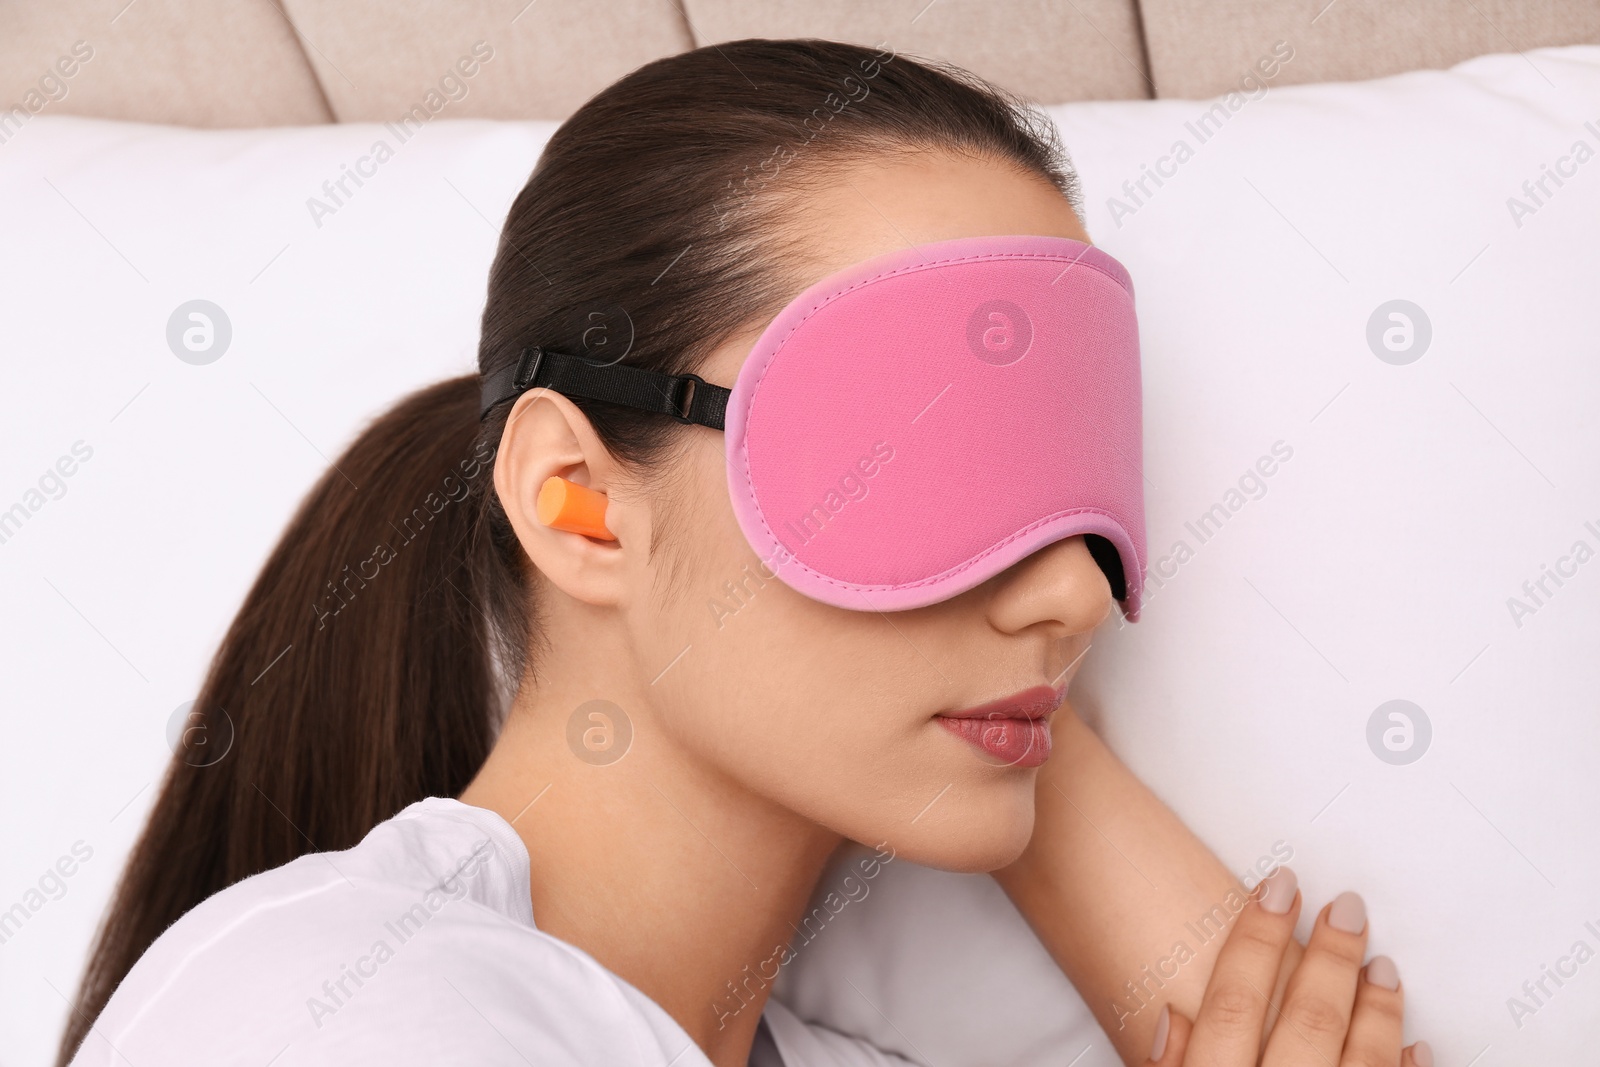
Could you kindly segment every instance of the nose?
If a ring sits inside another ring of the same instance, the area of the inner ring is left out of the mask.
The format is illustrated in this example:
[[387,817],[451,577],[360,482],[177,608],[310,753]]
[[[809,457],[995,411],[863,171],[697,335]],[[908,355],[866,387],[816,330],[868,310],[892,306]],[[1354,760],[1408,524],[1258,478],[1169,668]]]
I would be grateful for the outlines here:
[[1013,633],[1043,625],[1053,638],[1089,632],[1105,620],[1112,609],[1113,599],[1110,582],[1090,551],[1082,534],[1054,543],[1036,551],[995,577],[995,589],[987,607],[991,624],[1002,632]]

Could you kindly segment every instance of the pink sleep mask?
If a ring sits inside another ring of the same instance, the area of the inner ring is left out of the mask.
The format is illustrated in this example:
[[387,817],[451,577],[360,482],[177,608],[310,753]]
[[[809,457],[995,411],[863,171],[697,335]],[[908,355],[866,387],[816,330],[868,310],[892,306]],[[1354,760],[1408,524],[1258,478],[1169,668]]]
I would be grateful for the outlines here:
[[672,416],[680,421],[723,430],[730,497],[738,523],[768,572],[809,597],[844,609],[889,611],[925,606],[963,593],[1052,542],[1082,534],[1131,622],[1139,617],[1146,553],[1142,484],[1141,386],[1137,327],[1130,276],[1114,258],[1093,246],[1057,236],[990,236],[930,243],[866,260],[815,282],[779,313],[757,340],[731,390],[690,374],[672,374],[533,346],[482,382],[482,415],[526,390],[538,387]]
[[1115,258],[1092,246],[1061,237],[994,235],[921,245],[855,264],[812,285],[776,316],[757,341],[732,388],[725,414],[727,469],[732,505],[743,532],[768,569],[796,590],[831,605],[860,610],[898,610],[930,605],[970,589],[1048,544],[1084,533],[1113,584],[1130,622],[1138,618],[1146,553],[1142,484],[1140,363],[1131,279]]

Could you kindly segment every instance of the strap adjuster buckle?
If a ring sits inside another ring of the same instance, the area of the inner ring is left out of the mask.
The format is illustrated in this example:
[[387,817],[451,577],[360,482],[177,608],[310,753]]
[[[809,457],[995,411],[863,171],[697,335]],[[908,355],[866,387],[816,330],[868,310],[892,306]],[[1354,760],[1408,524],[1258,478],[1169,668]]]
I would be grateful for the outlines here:
[[693,423],[689,416],[695,396],[699,393],[699,387],[708,384],[699,375],[691,373],[685,373],[673,377],[671,389],[664,413],[683,423]]
[[531,346],[523,349],[513,376],[513,382],[518,393],[525,391],[536,376],[545,352],[541,346]]

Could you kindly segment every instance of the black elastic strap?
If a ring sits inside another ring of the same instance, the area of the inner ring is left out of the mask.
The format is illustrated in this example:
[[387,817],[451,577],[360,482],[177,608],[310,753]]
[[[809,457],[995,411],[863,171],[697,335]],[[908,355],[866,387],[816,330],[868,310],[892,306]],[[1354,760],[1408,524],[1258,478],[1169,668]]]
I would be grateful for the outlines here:
[[534,388],[547,388],[565,395],[607,402],[670,416],[680,421],[722,430],[730,389],[707,383],[696,374],[671,375],[623,364],[605,364],[539,346],[526,347],[516,363],[488,377],[482,385],[480,420],[501,403]]

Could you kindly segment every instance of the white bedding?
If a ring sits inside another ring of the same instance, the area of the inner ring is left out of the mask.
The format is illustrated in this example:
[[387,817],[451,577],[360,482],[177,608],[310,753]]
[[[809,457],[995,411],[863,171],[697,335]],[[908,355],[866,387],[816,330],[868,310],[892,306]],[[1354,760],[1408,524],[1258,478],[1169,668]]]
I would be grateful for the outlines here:
[[[1572,961],[1575,941],[1600,950],[1600,774],[1600,421],[1600,46],[1476,58],[1448,72],[1418,72],[1372,82],[1276,87],[1201,121],[1211,102],[1112,102],[1051,108],[1083,176],[1089,232],[1132,271],[1143,331],[1151,591],[1145,622],[1103,635],[1085,666],[1079,698],[1115,748],[1236,871],[1287,847],[1313,904],[1353,886],[1368,897],[1375,949],[1395,956],[1410,994],[1409,1036],[1432,1041],[1441,1064],[1522,1064],[1574,1056],[1600,1038],[1600,963]],[[390,133],[378,125],[206,132],[40,116],[0,149],[0,510],[25,509],[0,541],[0,634],[9,716],[0,758],[0,909],[15,916],[0,945],[0,1059],[37,1064],[53,1050],[90,936],[168,756],[167,722],[193,695],[210,653],[295,502],[364,420],[413,387],[469,369],[495,232],[553,124],[437,121],[394,151],[334,213],[307,204]],[[1087,1012],[989,880],[895,865],[791,965],[783,989],[795,1010],[939,1066],[1116,1063]],[[195,299],[217,305],[230,326],[227,348],[178,358],[190,320],[174,312]],[[1422,323],[1373,315],[1395,299],[1422,309],[1431,336],[1418,358]],[[1420,707],[1432,731],[1425,750],[1416,712],[1405,752],[1405,722],[1388,718],[1393,699]],[[1523,989],[1548,967],[1573,971],[1535,1005]]]

